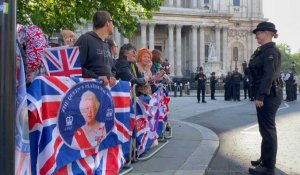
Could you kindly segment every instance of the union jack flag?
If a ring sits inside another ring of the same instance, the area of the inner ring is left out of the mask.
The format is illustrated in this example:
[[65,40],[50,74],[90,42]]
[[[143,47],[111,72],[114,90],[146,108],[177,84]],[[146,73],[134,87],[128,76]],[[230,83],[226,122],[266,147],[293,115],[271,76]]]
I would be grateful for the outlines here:
[[[130,126],[131,111],[132,107],[130,103],[130,82],[120,81],[112,88],[110,92],[114,107],[115,115],[112,129],[98,147],[82,150],[74,149],[67,144],[59,129],[59,117],[58,110],[62,105],[62,100],[69,89],[83,82],[98,82],[98,80],[92,79],[75,78],[47,76],[38,76],[32,83],[28,90],[29,125],[30,137],[30,145],[32,174],[107,174],[114,174],[111,172],[118,172],[124,163],[123,152],[123,145],[129,143],[132,133],[132,126]],[[111,158],[111,155],[116,156]]]
[[81,67],[79,56],[79,48],[77,47],[67,47],[63,46],[65,47],[46,48],[44,51],[44,62],[48,75],[53,76],[59,76],[76,77],[80,77],[82,76],[82,72]]
[[29,175],[31,174],[30,169],[30,156],[29,139],[28,122],[28,118],[27,99],[25,73],[23,61],[18,44],[16,44],[17,57],[16,60],[17,64],[16,65],[16,110],[17,108],[16,115],[16,130],[15,135],[16,133],[15,140],[16,147],[15,150],[15,175]]
[[164,122],[167,121],[169,111],[168,104],[170,99],[167,95],[166,91],[163,87],[159,87],[156,92],[149,96],[141,96],[137,98],[136,119],[136,154],[138,158],[145,153],[154,146],[156,145],[158,137],[162,134],[163,130]]
[[117,146],[110,147],[97,153],[96,155],[85,157],[68,164],[63,167],[56,172],[55,175],[74,175],[78,174],[83,175],[116,175],[122,167],[123,166],[125,161],[123,158],[123,154],[121,145],[117,145]]

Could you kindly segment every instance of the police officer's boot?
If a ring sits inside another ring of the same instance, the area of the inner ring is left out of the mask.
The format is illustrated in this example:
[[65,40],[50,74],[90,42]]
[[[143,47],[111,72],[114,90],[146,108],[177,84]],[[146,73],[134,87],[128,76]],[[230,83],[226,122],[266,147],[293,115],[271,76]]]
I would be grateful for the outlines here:
[[251,161],[251,165],[254,166],[258,166],[262,161],[260,158],[257,160]]

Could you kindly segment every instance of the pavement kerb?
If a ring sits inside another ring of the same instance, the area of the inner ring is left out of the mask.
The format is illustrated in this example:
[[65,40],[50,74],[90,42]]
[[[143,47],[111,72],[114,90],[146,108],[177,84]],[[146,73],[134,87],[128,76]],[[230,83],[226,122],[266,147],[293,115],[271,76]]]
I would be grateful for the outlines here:
[[174,119],[172,121],[184,124],[192,127],[196,129],[201,133],[202,137],[202,139],[200,143],[193,153],[188,157],[184,164],[181,165],[178,170],[175,171],[174,175],[187,175],[185,174],[194,175],[204,175],[212,159],[217,151],[219,147],[219,139],[217,135],[211,130],[208,128],[195,124]]

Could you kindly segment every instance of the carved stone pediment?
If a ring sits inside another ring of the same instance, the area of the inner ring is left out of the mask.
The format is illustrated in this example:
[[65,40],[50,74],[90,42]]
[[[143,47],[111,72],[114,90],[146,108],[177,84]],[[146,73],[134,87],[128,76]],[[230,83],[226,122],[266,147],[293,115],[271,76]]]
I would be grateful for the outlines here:
[[231,29],[229,30],[228,31],[228,37],[233,38],[237,40],[239,40],[247,37],[247,32],[249,31],[243,30],[237,30]]

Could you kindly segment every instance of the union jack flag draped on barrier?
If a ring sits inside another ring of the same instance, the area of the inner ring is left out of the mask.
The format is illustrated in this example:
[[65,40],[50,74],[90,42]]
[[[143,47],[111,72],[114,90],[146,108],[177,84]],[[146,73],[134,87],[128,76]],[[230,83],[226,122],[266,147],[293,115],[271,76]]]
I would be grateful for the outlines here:
[[79,56],[79,48],[77,47],[57,47],[53,48],[46,48],[44,51],[44,62],[48,75],[53,76],[58,76],[77,77],[81,77],[82,74],[80,61]]
[[[90,79],[44,76],[40,76],[34,80],[28,91],[29,124],[32,174],[116,174],[124,163],[123,152],[121,146],[129,142],[132,132],[132,126],[130,126],[130,113],[131,109],[130,100],[130,86],[129,82],[119,81],[118,84],[111,89],[111,94],[108,89],[102,87],[100,83],[96,80]],[[76,147],[72,146],[74,138],[72,133],[75,131],[77,124],[84,122],[78,115],[78,105],[76,97],[79,93],[81,95],[87,91],[91,91],[100,97],[100,108],[98,112],[102,118],[98,119],[96,115],[97,121],[105,123],[106,135],[99,145],[84,149],[80,147]],[[68,115],[64,115],[65,110],[69,112]]]
[[168,96],[167,92],[163,87],[159,87],[156,92],[149,96],[141,96],[137,98],[136,117],[136,146],[137,156],[140,157],[143,153],[147,152],[150,148],[156,144],[158,137],[162,135],[164,124],[167,121],[169,110],[168,104],[170,100]]
[[28,120],[26,87],[25,73],[23,59],[21,56],[20,50],[18,46],[18,44],[16,48],[17,51],[16,56],[17,54],[16,61],[17,61],[16,68],[16,123],[16,139],[15,164],[15,175],[29,175],[31,174],[30,169],[30,152],[29,141]]

